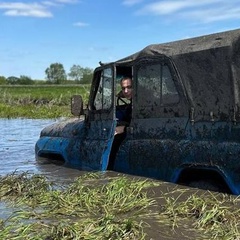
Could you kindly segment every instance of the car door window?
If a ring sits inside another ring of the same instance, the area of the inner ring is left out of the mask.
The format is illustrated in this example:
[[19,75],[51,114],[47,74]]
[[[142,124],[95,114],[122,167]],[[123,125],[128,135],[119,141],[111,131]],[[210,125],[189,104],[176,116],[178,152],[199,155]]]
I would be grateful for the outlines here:
[[109,109],[112,105],[112,82],[113,76],[111,67],[103,70],[100,76],[100,80],[96,94],[94,101],[94,104],[95,110],[105,110]]

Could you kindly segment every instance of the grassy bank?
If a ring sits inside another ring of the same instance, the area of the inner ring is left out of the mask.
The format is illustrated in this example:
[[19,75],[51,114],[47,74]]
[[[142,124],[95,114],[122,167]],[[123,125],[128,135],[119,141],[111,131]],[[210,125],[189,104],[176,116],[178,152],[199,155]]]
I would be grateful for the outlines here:
[[32,86],[0,86],[0,118],[15,118],[19,117],[28,118],[50,118],[67,117],[71,116],[70,105],[70,100],[72,95],[82,95],[82,96],[86,105],[89,94],[90,85],[50,85],[46,86],[38,85]]

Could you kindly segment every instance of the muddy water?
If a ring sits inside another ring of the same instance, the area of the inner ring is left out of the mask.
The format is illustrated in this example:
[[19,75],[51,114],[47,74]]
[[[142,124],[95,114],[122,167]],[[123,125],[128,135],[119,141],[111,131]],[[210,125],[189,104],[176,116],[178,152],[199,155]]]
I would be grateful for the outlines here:
[[15,171],[20,172],[26,172],[32,173],[43,174],[50,178],[54,181],[65,181],[68,179],[72,179],[84,173],[78,170],[71,169],[49,163],[40,163],[35,160],[35,154],[34,150],[35,144],[39,136],[41,130],[46,126],[60,120],[55,120],[51,119],[47,120],[31,119],[0,119],[0,175],[5,175],[11,173]]
[[[60,166],[50,163],[40,163],[35,160],[34,146],[39,136],[41,129],[50,124],[55,122],[57,120],[43,120],[21,119],[0,119],[0,176],[5,175],[15,171],[20,172],[25,172],[42,174],[54,181],[66,184],[75,178],[85,173],[81,171]],[[149,227],[145,230],[149,234],[146,239],[158,240],[165,239],[207,239],[204,237],[199,237],[196,232],[192,233],[186,227],[182,228],[181,227],[176,231],[164,226],[164,224],[160,224],[153,220],[155,218],[150,216],[148,220]],[[163,204],[162,200],[162,196],[174,191],[176,192],[176,199],[182,191],[186,192],[186,188],[173,184],[160,182],[161,186],[154,189],[150,189],[151,195],[158,201],[158,205],[152,210],[153,214],[159,211]],[[4,215],[8,213],[8,209],[6,209],[3,203],[0,203],[0,215]],[[119,176],[119,173],[107,172],[105,176]],[[185,196],[194,193],[199,190],[193,189],[189,189]],[[134,176],[129,176],[127,177],[131,178]]]
[[16,170],[17,171],[21,171],[38,172],[34,157],[34,145],[39,135],[40,130],[45,126],[53,122],[53,120],[40,120],[18,119],[0,119],[1,138],[0,141],[0,175],[4,175]]

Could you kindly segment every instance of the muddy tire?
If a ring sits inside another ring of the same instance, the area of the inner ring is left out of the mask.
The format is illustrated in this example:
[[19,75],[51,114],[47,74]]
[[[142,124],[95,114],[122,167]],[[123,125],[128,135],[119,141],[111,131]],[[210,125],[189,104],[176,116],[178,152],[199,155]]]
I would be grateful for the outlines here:
[[222,175],[217,171],[209,169],[201,169],[185,168],[181,173],[177,182],[179,184],[180,184],[191,187],[200,189],[207,190],[224,193],[232,193],[229,187],[225,181]]
[[196,180],[189,182],[187,185],[190,187],[206,190],[212,191],[225,193],[229,193],[229,191],[228,187],[222,184],[220,184],[211,180]]

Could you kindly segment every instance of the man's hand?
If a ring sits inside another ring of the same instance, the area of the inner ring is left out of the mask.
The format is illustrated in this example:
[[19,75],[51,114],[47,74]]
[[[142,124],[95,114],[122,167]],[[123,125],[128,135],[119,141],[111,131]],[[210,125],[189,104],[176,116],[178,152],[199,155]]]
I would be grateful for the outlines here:
[[125,126],[117,126],[115,130],[115,134],[114,135],[123,133],[124,132]]

